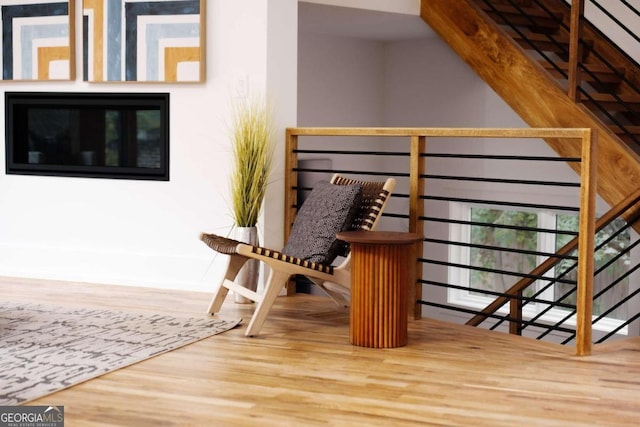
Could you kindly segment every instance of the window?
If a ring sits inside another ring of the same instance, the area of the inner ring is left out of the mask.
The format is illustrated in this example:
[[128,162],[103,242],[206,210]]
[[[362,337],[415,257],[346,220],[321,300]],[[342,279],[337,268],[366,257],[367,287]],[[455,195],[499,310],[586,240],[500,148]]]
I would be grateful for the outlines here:
[[7,174],[26,174],[168,180],[169,131],[169,95],[144,93],[5,93]]
[[[450,261],[455,264],[470,265],[472,269],[449,267],[449,283],[468,286],[469,290],[450,289],[448,293],[448,303],[481,309],[494,300],[495,296],[479,291],[505,292],[521,277],[514,273],[529,273],[546,258],[547,254],[554,253],[573,238],[578,228],[578,216],[548,212],[505,210],[453,203],[451,207],[453,219],[465,221],[469,224],[459,225],[451,224],[451,240],[463,243],[450,246]],[[596,245],[607,242],[596,254],[595,270],[602,269],[594,278],[594,295],[602,294],[594,304],[594,318],[603,314],[607,317],[594,325],[594,329],[611,330],[625,320],[627,315],[625,306],[611,310],[612,304],[622,299],[629,291],[629,280],[624,275],[629,265],[629,254],[620,255],[629,244],[630,237],[628,229],[615,236],[614,231],[624,228],[624,221],[618,220],[596,236]],[[563,302],[575,305],[576,296],[573,285],[560,282],[548,286],[551,281],[541,279],[525,291],[525,295],[530,297],[536,294],[539,299],[554,300],[567,295]],[[547,311],[548,303],[527,303],[522,311],[525,318],[531,318],[546,310],[540,321],[556,322],[566,317],[568,308],[556,308]],[[572,260],[565,260],[545,275],[551,279],[576,280],[577,271]],[[619,280],[618,286],[606,291],[602,291],[615,280]],[[502,247],[510,251],[496,251],[489,247]],[[494,224],[495,227],[481,226],[482,223]],[[551,229],[560,233],[542,232]],[[503,314],[509,309],[503,306]]]

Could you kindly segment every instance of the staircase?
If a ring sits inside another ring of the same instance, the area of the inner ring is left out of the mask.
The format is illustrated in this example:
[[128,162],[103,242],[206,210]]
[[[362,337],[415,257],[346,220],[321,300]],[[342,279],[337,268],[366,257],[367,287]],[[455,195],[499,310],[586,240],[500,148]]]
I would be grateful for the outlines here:
[[[618,49],[598,30],[585,21],[562,0],[422,0],[421,16],[511,107],[530,127],[585,127],[597,130],[599,146],[598,161],[598,194],[611,205],[615,205],[637,189],[640,181],[640,71],[638,64]],[[571,142],[556,139],[546,141],[561,157],[580,156],[579,147]]]

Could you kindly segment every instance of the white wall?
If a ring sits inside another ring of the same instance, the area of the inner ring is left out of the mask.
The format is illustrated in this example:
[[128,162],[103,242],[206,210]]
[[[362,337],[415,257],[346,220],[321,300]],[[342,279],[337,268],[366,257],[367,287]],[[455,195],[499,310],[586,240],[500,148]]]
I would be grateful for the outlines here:
[[[487,85],[438,37],[390,42],[378,42],[353,38],[311,34],[300,32],[298,122],[302,126],[388,126],[411,127],[528,127],[516,113]],[[449,183],[435,188],[431,181],[430,194],[477,198],[479,189],[468,184]],[[520,191],[518,196],[536,199],[540,203],[553,201],[563,205],[564,194],[550,194],[548,190],[527,190],[528,194]],[[407,161],[401,158],[384,160],[384,166],[372,159],[363,167],[359,158],[357,167],[373,170],[407,170],[399,163]],[[489,165],[488,168],[500,168],[500,176],[510,172],[514,178],[529,174],[532,179],[538,179],[540,171],[535,167],[527,170],[511,165],[511,171],[503,166]],[[553,155],[552,151],[543,141],[528,141],[526,153],[539,156]],[[424,315],[456,321],[456,317],[450,311],[424,307]],[[496,152],[495,142],[475,140],[472,152],[485,153]],[[429,279],[447,282],[447,268],[429,265]],[[446,290],[430,287],[425,293],[425,298],[446,303]],[[442,161],[427,162],[428,174],[451,174],[456,172],[445,169]],[[441,203],[428,206],[430,216],[446,218],[449,214],[447,205]],[[441,244],[428,248],[429,257],[447,261],[448,251]],[[407,229],[401,220],[383,218],[382,229]],[[407,206],[393,199],[388,211],[407,214]],[[462,166],[468,174],[481,176],[482,172],[469,169],[485,167],[476,162]],[[434,231],[433,225],[429,225],[434,236],[444,239],[449,238],[447,226]],[[549,179],[572,180],[574,175],[567,167],[555,178],[544,176]],[[397,192],[408,192],[407,183],[399,178]],[[393,146],[398,140],[388,139],[382,143],[369,141],[370,147],[374,144]],[[514,191],[492,184],[486,191]],[[347,141],[334,142],[330,140],[323,146],[345,145]],[[511,148],[515,155],[522,146],[514,144]],[[455,152],[456,146],[446,148],[447,152]],[[335,162],[346,162],[337,157]],[[507,148],[501,145],[501,152]]]
[[376,126],[382,124],[384,105],[383,93],[384,85],[384,48],[382,43],[361,39],[340,37],[302,32],[299,37],[298,92],[298,121],[300,126]]
[[420,0],[300,0],[309,3],[322,4],[332,6],[337,6],[370,10],[376,11],[414,15],[419,15],[420,5]]
[[[455,126],[460,127],[484,126],[485,111],[484,107],[485,99],[492,96],[487,91],[487,85],[438,37],[431,38],[396,42],[387,44],[385,50],[385,101],[384,124],[390,126],[443,127]],[[510,121],[512,117],[506,116]]]
[[[285,101],[286,108],[275,110],[280,136],[285,126],[295,126],[297,0],[279,0],[277,6],[267,0],[207,0],[206,82],[201,84],[90,84],[80,80],[69,82],[3,82],[2,91],[165,91],[171,93],[170,152],[170,182],[24,176],[0,174],[0,275],[190,289],[212,289],[211,280],[219,280],[225,260],[217,256],[198,240],[199,231],[208,231],[227,234],[232,225],[228,207],[229,144],[227,128],[230,102],[241,86]],[[81,1],[76,3],[76,27],[81,28]],[[267,209],[264,219],[281,213]],[[78,55],[77,75],[81,76],[81,55]],[[77,49],[81,48],[81,31],[77,31]],[[280,79],[272,74],[276,69],[284,70]],[[282,173],[281,165],[274,173],[275,182]],[[4,136],[4,122],[0,131]]]

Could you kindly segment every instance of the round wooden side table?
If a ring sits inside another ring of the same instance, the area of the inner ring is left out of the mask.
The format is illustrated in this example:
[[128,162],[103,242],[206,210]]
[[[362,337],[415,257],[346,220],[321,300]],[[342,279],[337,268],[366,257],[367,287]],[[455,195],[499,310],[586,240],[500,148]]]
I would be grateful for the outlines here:
[[351,297],[350,320],[350,341],[353,345],[376,348],[388,348],[404,346],[407,342],[408,315],[407,304],[408,284],[410,279],[411,263],[416,263],[415,243],[422,239],[420,235],[413,233],[385,231],[347,231],[336,234],[338,238],[351,244]]

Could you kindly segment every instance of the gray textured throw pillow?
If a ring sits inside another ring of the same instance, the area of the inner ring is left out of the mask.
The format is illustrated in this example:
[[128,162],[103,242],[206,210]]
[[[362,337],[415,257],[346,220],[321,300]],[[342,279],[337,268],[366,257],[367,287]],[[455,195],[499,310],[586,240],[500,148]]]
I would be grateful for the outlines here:
[[347,230],[357,215],[362,195],[361,185],[336,185],[323,181],[315,186],[299,210],[294,223],[288,240],[282,252],[287,255],[294,256],[317,263],[330,264],[338,255],[342,243],[336,239],[336,233]]

